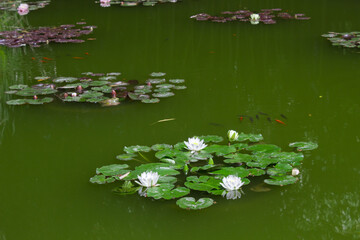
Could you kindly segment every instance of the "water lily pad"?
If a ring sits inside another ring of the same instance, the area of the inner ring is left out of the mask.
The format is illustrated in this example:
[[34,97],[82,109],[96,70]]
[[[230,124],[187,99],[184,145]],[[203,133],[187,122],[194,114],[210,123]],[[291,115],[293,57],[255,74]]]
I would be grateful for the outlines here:
[[92,183],[101,184],[111,183],[115,181],[116,179],[113,177],[108,177],[104,175],[95,175],[94,177],[90,178],[90,182]]
[[43,80],[41,81],[46,80],[50,79],[50,77],[44,76],[40,76],[33,78],[36,80]]
[[223,156],[237,151],[235,147],[230,145],[231,146],[223,145],[218,145],[214,144],[214,145],[207,146],[203,151],[210,153],[214,153],[218,156]]
[[318,144],[313,142],[294,142],[289,144],[290,147],[296,147],[298,151],[302,151],[313,150],[317,148],[318,148]]
[[15,100],[10,100],[6,102],[8,105],[22,105],[27,104],[27,99],[13,99]]
[[161,199],[161,198],[169,200],[169,199],[173,199],[177,198],[182,197],[189,194],[190,192],[190,190],[189,189],[184,187],[180,187],[173,189],[171,189],[175,186],[172,184],[167,183],[163,184],[159,185],[161,186],[148,188],[147,192],[147,196],[149,197],[153,197],[155,199]]
[[78,95],[83,99],[88,99],[102,97],[104,94],[102,92],[92,91],[87,91],[83,93],[84,94]]
[[154,92],[158,93],[169,92],[172,90],[169,88],[156,88],[158,89],[154,89]]
[[131,170],[124,170],[129,167],[127,164],[111,164],[113,165],[109,165],[101,167],[96,169],[96,174],[102,174],[105,176],[112,176],[121,175],[126,173],[130,171]]
[[152,92],[150,89],[136,89],[133,91],[137,94],[144,94]]
[[75,89],[79,87],[80,86],[83,88],[87,88],[89,85],[86,83],[76,83],[72,84],[68,84],[57,88],[60,89]]
[[12,90],[8,91],[5,91],[5,94],[14,94],[18,92],[17,90]]
[[198,177],[196,176],[190,176],[192,177],[187,177],[187,181],[183,184],[187,187],[194,190],[201,191],[210,191],[216,189],[220,189],[220,184],[221,180],[219,179],[213,178],[215,177],[203,176]]
[[17,85],[13,85],[9,87],[9,89],[14,90],[21,90],[29,87],[27,86],[29,85],[19,84]]
[[280,152],[281,150],[281,148],[275,145],[269,144],[257,144],[247,147],[248,152],[249,151],[252,151],[254,153],[267,153]]
[[265,179],[264,182],[270,185],[278,185],[282,186],[286,185],[293,184],[298,180],[298,178],[288,175],[284,176],[270,176],[273,178],[269,179]]
[[100,96],[101,97],[87,98],[86,97],[86,102],[93,103],[99,103],[109,99],[108,97]]
[[247,177],[249,174],[249,170],[244,168],[245,167],[223,167],[218,170],[209,173],[213,174],[220,175],[227,177],[225,176],[234,175],[243,178],[243,177]]
[[139,152],[147,152],[151,151],[151,148],[147,146],[144,146],[136,145],[134,146],[124,147],[124,151],[129,154]]
[[167,80],[165,79],[148,79],[146,82],[146,83],[157,84],[163,83]]
[[246,134],[242,132],[241,132],[238,137],[237,141],[244,141],[249,140],[251,142],[258,142],[262,140],[263,140],[263,136],[260,134]]
[[172,88],[176,85],[170,84],[165,84],[167,83],[163,84],[156,85],[157,88]]
[[122,74],[119,72],[113,72],[111,73],[107,73],[107,76],[118,76]]
[[180,84],[178,83],[183,83],[186,81],[183,79],[170,79],[169,82],[171,83]]
[[185,86],[174,86],[173,89],[178,90],[182,90],[188,88]]
[[33,105],[38,105],[46,103],[49,103],[53,101],[53,98],[49,97],[44,97],[46,98],[38,99],[27,99],[27,103]]
[[156,144],[152,146],[151,145],[151,149],[155,151],[161,151],[167,149],[172,149],[172,145],[166,144]]
[[150,98],[148,99],[142,99],[141,102],[146,103],[158,103],[161,101],[157,98]]
[[241,163],[250,162],[256,159],[255,158],[253,155],[238,153],[234,154],[230,154],[225,156],[225,158],[230,158],[223,161],[226,163]]
[[176,204],[181,208],[191,210],[198,210],[206,208],[211,206],[215,203],[214,202],[211,198],[201,198],[197,201],[192,197],[184,197],[178,200],[177,200]]
[[105,85],[104,86],[98,87],[93,87],[91,88],[94,92],[95,91],[106,93],[111,93],[113,89],[109,86]]
[[26,88],[17,92],[16,95],[23,96],[28,96],[41,95],[45,95],[52,94],[57,92],[57,90],[49,88],[41,89],[30,88]]
[[174,96],[175,94],[171,92],[165,92],[161,93],[153,93],[152,96],[156,98],[162,98]]
[[141,173],[148,171],[156,172],[161,176],[166,176],[177,175],[181,173],[176,170],[175,170],[173,165],[166,163],[147,163],[149,164],[144,164],[136,167],[128,176],[123,179],[128,180],[138,179],[136,178],[141,175]]
[[118,194],[123,195],[133,194],[137,192],[140,188],[139,186],[135,186],[130,182],[132,181],[125,181],[121,187],[114,188],[113,191],[114,192]]
[[126,161],[133,160],[136,156],[135,154],[131,153],[127,154],[121,154],[116,156],[117,159],[120,160]]
[[99,80],[104,81],[114,80],[118,79],[114,76],[102,76],[104,77],[100,77]]
[[101,86],[105,85],[109,83],[108,81],[93,81],[89,82],[89,85],[92,86]]
[[63,82],[70,83],[78,80],[78,78],[72,77],[59,77],[54,79],[53,78],[53,82],[58,83],[65,83]]
[[152,77],[161,77],[166,75],[166,73],[160,72],[154,72],[149,75]]

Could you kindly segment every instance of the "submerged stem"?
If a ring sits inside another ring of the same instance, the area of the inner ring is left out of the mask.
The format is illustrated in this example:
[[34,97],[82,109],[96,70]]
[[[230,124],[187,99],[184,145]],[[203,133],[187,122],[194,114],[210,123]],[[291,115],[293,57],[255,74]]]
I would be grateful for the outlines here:
[[151,161],[142,154],[140,153],[142,152],[138,152],[141,157],[148,162],[149,162]]

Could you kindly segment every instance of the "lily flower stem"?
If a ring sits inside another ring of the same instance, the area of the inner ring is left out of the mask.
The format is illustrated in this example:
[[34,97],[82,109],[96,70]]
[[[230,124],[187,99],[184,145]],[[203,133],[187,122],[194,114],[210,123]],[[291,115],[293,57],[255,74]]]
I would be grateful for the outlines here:
[[151,161],[142,154],[140,153],[142,152],[138,152],[141,157],[148,162],[149,162]]

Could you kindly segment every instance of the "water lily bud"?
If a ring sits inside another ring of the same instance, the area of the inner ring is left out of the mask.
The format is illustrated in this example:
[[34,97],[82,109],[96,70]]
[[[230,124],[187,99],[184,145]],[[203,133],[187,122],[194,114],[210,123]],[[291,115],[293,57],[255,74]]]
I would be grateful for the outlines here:
[[78,95],[75,93],[71,93],[72,98],[73,97],[76,97]]
[[68,93],[64,93],[64,98],[67,98],[68,97]]
[[187,175],[187,174],[189,170],[189,168],[187,164],[185,165],[183,170],[184,170],[185,175]]
[[229,141],[233,141],[237,140],[239,135],[236,131],[232,130],[229,130],[227,134],[228,136]]
[[212,158],[210,158],[208,164],[209,165],[214,165],[214,162]]
[[300,171],[298,170],[300,169],[294,168],[292,170],[292,176],[296,176],[299,175]]
[[111,95],[112,93],[112,98],[116,98],[116,91],[114,90],[112,90]]
[[33,98],[35,100],[39,99],[38,98],[37,95],[34,95]]

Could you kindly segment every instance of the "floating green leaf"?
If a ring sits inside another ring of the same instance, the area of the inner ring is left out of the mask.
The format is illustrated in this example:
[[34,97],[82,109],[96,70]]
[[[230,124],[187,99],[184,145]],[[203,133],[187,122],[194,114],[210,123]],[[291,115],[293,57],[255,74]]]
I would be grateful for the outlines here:
[[166,144],[156,144],[152,146],[151,145],[151,149],[155,151],[161,151],[167,149],[172,149],[172,145]]
[[64,82],[68,83],[73,82],[78,80],[78,78],[72,77],[59,77],[54,79],[53,78],[53,82],[58,83],[64,83]]
[[21,90],[29,87],[27,86],[29,85],[18,84],[20,85],[13,85],[9,87],[9,89],[14,90]]
[[129,154],[139,152],[147,152],[151,151],[151,148],[147,146],[144,146],[136,145],[134,146],[124,147],[124,151]]
[[41,95],[45,95],[52,94],[57,92],[57,90],[49,88],[42,89],[28,88],[24,88],[16,93],[16,95],[23,96],[28,96]]
[[96,170],[96,174],[102,174],[105,176],[111,176],[122,175],[130,171],[128,170],[124,170],[129,167],[127,164],[113,164],[111,165],[104,166],[100,168],[97,168]]
[[272,176],[272,179],[265,179],[264,182],[270,185],[278,185],[282,186],[286,185],[293,184],[298,180],[297,178],[289,175],[285,175],[287,176]]
[[317,148],[318,148],[318,144],[313,142],[294,142],[289,144],[290,147],[296,147],[298,151],[302,151],[313,150]]
[[214,204],[214,201],[210,198],[201,198],[197,201],[192,197],[184,197],[178,200],[177,200],[176,204],[181,208],[191,210],[196,210],[203,209],[209,207]]
[[213,144],[215,145],[207,146],[203,151],[210,153],[214,153],[218,156],[223,156],[237,151],[235,147],[233,146],[221,145],[217,145]]
[[160,72],[154,72],[149,75],[152,77],[161,77],[166,75],[166,73]]
[[131,153],[127,154],[121,154],[116,156],[117,159],[120,160],[126,161],[133,160],[136,156],[135,154]]
[[153,93],[152,96],[158,98],[162,98],[174,96],[175,94],[171,92],[163,92],[159,93]]
[[111,183],[115,181],[115,178],[113,177],[108,177],[104,175],[95,175],[94,177],[90,178],[90,182],[92,183],[101,184]]
[[241,132],[238,137],[237,141],[244,141],[249,140],[251,142],[258,142],[262,140],[263,140],[263,136],[260,134],[246,134]]
[[254,145],[247,147],[247,150],[256,153],[267,153],[280,152],[281,150],[281,148],[275,145],[269,144],[257,144],[255,145]]
[[190,190],[189,189],[184,187],[179,187],[174,189],[173,190],[174,186],[173,184],[165,184],[167,183],[163,184],[159,185],[161,186],[148,188],[147,192],[147,196],[149,197],[153,197],[155,199],[160,199],[162,198],[167,200],[182,197],[189,194],[190,192]]
[[178,83],[183,83],[186,81],[183,79],[170,79],[169,82],[171,83],[180,84]]
[[15,100],[10,100],[6,102],[8,105],[23,105],[27,103],[27,99],[13,99]]
[[149,99],[142,99],[141,102],[146,103],[158,103],[161,101],[157,98],[151,98]]
[[114,192],[121,195],[125,195],[132,194],[136,193],[139,189],[141,187],[137,186],[135,186],[130,182],[132,181],[125,181],[121,187],[114,188],[113,191]]

